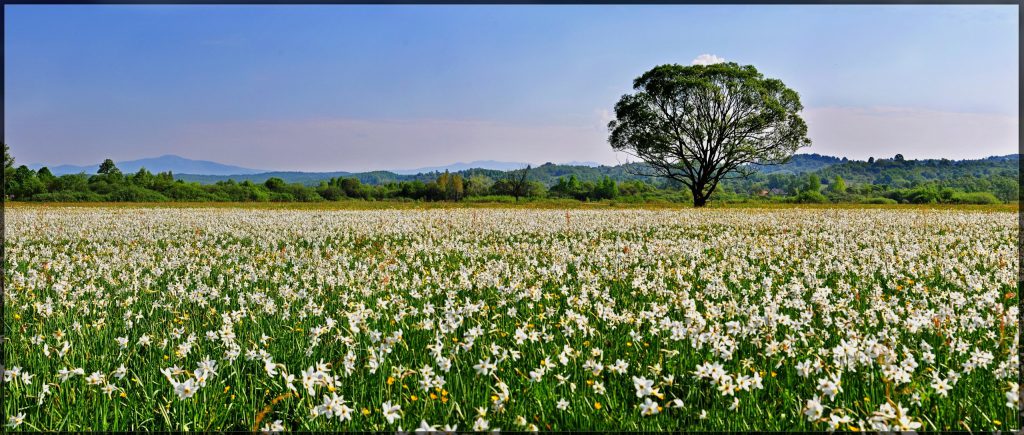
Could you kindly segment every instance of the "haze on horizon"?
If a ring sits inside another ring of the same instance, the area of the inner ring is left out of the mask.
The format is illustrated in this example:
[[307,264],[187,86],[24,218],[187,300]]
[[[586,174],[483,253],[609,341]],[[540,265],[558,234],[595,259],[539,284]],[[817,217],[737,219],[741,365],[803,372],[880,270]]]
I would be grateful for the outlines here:
[[382,5],[364,6],[9,5],[5,7],[5,139],[19,164],[94,164],[107,157],[119,161],[170,154],[252,168],[311,171],[402,169],[481,160],[622,163],[629,157],[613,152],[605,139],[613,105],[639,75],[658,64],[727,61],[754,65],[766,76],[780,79],[800,94],[813,145],[799,151],[847,157],[977,158],[1018,152],[1018,6],[868,6],[864,5],[756,6],[648,6],[547,5],[499,6]]

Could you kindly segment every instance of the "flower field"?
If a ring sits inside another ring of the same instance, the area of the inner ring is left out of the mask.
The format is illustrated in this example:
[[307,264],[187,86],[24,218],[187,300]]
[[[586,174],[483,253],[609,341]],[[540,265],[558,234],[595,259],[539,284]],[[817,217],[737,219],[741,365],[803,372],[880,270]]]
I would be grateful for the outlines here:
[[618,210],[453,209],[344,211],[225,208],[90,208],[17,206],[5,210],[4,423],[16,430],[507,430],[1018,430],[1018,229],[1016,213],[918,209]]

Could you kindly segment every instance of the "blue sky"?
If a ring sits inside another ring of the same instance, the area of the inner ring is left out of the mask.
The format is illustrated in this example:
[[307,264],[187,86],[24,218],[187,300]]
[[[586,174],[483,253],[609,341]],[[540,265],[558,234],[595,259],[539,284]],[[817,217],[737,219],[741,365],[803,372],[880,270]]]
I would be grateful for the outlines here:
[[860,158],[888,156],[970,158],[1018,152],[1018,6],[584,6],[336,6],[53,6],[5,5],[5,139],[20,163],[89,164],[107,157],[126,160],[170,153],[256,168],[298,170],[345,170],[398,169],[486,159],[540,163],[573,161],[624,162],[627,157],[610,151],[605,124],[616,101],[644,71],[663,63],[689,64],[703,54],[757,67],[800,93],[814,146],[801,151]]

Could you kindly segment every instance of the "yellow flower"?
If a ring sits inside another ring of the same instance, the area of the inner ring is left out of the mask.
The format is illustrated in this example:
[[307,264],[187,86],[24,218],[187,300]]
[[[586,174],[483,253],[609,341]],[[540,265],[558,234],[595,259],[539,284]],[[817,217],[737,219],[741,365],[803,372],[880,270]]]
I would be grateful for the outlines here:
[[126,398],[127,396],[125,392],[123,391],[121,392],[120,392],[119,396],[123,398]]
[[418,399],[419,398],[415,395],[411,395],[410,398],[413,401],[417,401]]
[[223,393],[227,393],[230,389],[230,386],[225,386]]
[[388,385],[392,385],[395,381],[395,380],[393,377],[389,376],[386,381],[386,382]]
[[364,407],[361,411],[363,415],[370,415],[371,413],[372,412],[368,409]]
[[164,360],[168,360],[169,358],[169,356],[168,355],[164,355],[163,358]]
[[1001,425],[1001,421],[997,420],[993,420],[993,423],[998,426]]
[[430,398],[434,400],[436,400],[438,397],[435,393],[431,392],[430,394]]
[[21,316],[19,314],[15,313],[14,316],[15,319],[18,320],[16,319],[21,319]]
[[600,402],[595,402],[594,404],[594,408],[598,410],[599,410],[603,407],[602,406]]

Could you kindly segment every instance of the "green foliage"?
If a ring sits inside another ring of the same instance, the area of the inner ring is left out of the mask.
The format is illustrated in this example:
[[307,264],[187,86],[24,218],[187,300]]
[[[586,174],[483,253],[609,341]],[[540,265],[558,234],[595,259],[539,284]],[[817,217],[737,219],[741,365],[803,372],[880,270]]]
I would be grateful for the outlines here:
[[875,197],[873,198],[868,198],[862,201],[862,203],[867,204],[882,204],[886,205],[897,204],[898,202],[892,199],[883,197]]
[[846,193],[847,189],[845,182],[840,175],[836,175],[835,178],[829,187],[830,191],[837,194],[842,194]]
[[139,186],[130,185],[116,186],[107,196],[107,200],[114,201],[137,202],[162,202],[169,201],[167,197],[159,193]]
[[949,202],[957,204],[998,204],[1002,202],[994,195],[988,192],[971,192],[967,193],[961,192],[953,194]]
[[807,190],[799,193],[795,198],[796,202],[801,203],[827,203],[830,201],[825,196],[818,191],[811,190]]
[[510,195],[487,195],[485,196],[470,196],[465,198],[464,201],[472,203],[515,203],[515,198]]
[[120,170],[116,166],[112,159],[105,159],[100,166],[97,173],[106,175],[113,174],[119,174]]
[[636,93],[624,95],[614,107],[616,119],[609,123],[609,142],[616,151],[625,152],[642,160],[648,167],[647,174],[681,182],[692,192],[695,206],[703,206],[722,180],[732,175],[748,175],[754,170],[744,165],[785,163],[800,148],[810,145],[806,125],[799,113],[802,107],[798,94],[776,79],[766,78],[752,65],[741,66],[735,63],[721,63],[712,65],[663,65],[655,67],[634,80],[633,87]]
[[[489,197],[500,203],[506,195],[514,200],[516,179],[500,171],[476,169],[464,171],[403,176],[384,172],[354,174],[319,180],[313,185],[302,184],[287,176],[262,178],[258,183],[243,175],[241,180],[221,179],[205,184],[178,179],[168,172],[154,174],[143,168],[133,174],[122,174],[112,163],[95,175],[77,174],[55,176],[45,167],[34,171],[23,165],[5,170],[5,192],[8,198],[24,201],[231,201],[236,202],[378,200],[401,201],[481,201]],[[792,160],[801,168],[821,167],[809,172],[766,170],[741,179],[724,180],[709,200],[723,203],[744,202],[856,203],[861,202],[924,204],[937,203],[960,204],[1016,203],[1019,193],[1019,155],[972,160],[878,160],[872,164],[814,155],[802,155]],[[519,191],[520,198],[584,201],[656,202],[693,203],[693,193],[679,182],[636,175],[639,163],[596,167],[557,165],[549,163],[530,169]],[[384,183],[365,183],[366,178],[391,180]],[[821,180],[831,180],[823,190]]]

